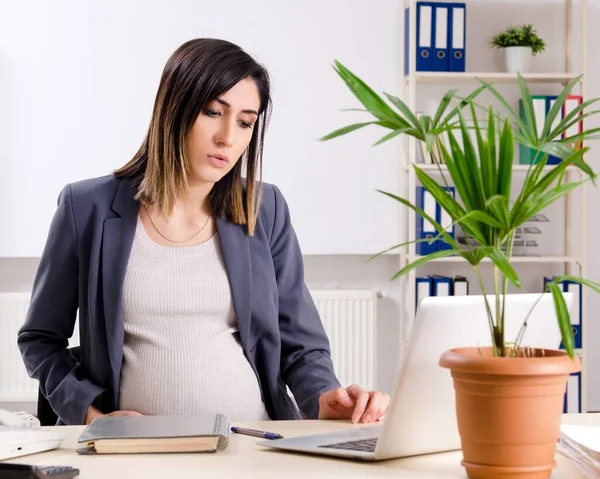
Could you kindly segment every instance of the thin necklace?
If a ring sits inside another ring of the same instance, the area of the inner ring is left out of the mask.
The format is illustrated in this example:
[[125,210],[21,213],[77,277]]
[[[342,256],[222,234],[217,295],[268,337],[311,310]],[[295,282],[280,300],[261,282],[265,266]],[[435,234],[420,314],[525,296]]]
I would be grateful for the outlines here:
[[161,237],[168,241],[172,243],[179,244],[188,242],[195,238],[199,234],[202,232],[207,225],[212,215],[209,215],[205,223],[202,228],[189,238],[184,240],[175,240],[171,239],[163,234],[158,228],[153,218],[147,209],[146,205],[143,205],[144,208],[154,228]]

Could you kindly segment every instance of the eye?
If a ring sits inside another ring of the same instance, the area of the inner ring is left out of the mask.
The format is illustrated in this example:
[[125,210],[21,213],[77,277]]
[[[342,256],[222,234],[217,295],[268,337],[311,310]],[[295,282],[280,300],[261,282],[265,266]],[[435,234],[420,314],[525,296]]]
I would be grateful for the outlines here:
[[208,108],[204,111],[207,116],[214,117],[220,116],[220,112],[219,112],[215,110],[209,109]]
[[253,124],[245,121],[240,121],[240,126],[241,124],[242,128],[249,129],[253,127]]

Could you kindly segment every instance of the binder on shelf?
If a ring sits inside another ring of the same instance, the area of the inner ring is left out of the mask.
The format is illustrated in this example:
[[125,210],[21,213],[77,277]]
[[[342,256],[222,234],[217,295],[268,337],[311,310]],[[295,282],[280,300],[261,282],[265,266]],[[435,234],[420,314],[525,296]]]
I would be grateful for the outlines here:
[[449,53],[448,44],[450,39],[449,36],[449,15],[450,5],[443,3],[435,3],[433,21],[434,43],[432,63],[432,71],[446,72],[449,71]]
[[[532,163],[533,159],[533,150],[525,146],[526,145],[519,144],[519,163],[523,165],[528,165]],[[526,124],[526,119],[522,99],[519,99],[519,115],[521,120]]]
[[[434,31],[434,11],[435,3],[431,2],[422,2],[420,1],[416,3],[416,71],[433,71],[433,53]],[[410,24],[409,22],[410,16],[408,7],[405,11],[405,48],[404,52],[405,60],[405,75],[409,74],[409,67],[410,49],[415,47],[411,46],[410,37]]]
[[[576,108],[581,104],[583,100],[581,95],[568,95],[563,106],[563,118],[565,118]],[[563,133],[563,139],[579,134],[583,131],[583,122],[584,121],[580,120],[567,129],[565,133]],[[579,150],[582,146],[582,142],[575,142],[572,146]],[[579,117],[583,116],[581,110],[577,115]]]
[[469,287],[467,278],[460,276],[450,277],[439,275],[426,275],[415,277],[415,308],[417,308],[423,298],[432,296],[468,295]]
[[[443,227],[447,229],[447,233],[454,239],[456,230],[455,225],[450,226],[452,223],[452,219],[450,215],[436,202],[436,221]],[[443,250],[452,248],[452,246],[447,243],[442,239],[438,239],[437,242],[437,250]],[[445,187],[444,189],[448,192],[451,197],[454,198],[456,193],[455,187]]]
[[[545,96],[535,94],[532,98],[534,110],[534,115],[538,137],[541,135],[546,119],[558,96],[551,95]],[[561,112],[558,113],[551,126],[551,131],[571,112],[582,103],[582,97],[579,95],[570,95],[566,99]],[[520,164],[530,164],[534,162],[533,156],[535,151],[520,144]],[[582,132],[582,120],[572,124],[562,135],[561,139],[568,138]],[[553,155],[549,155],[547,165],[555,165],[560,163],[561,159]],[[519,111],[522,120],[526,120],[521,99],[519,101]],[[573,143],[574,148],[581,148],[581,141]],[[581,112],[577,115],[581,116]],[[558,139],[553,140],[558,142]]]
[[[573,305],[570,316],[571,322],[573,329],[576,350],[582,348],[582,333],[583,335],[582,326],[582,289],[580,284],[572,281],[563,281],[563,291],[572,293],[574,298]],[[564,346],[561,340],[560,349],[564,349]]]
[[420,276],[415,279],[416,284],[415,293],[415,307],[417,308],[421,300],[424,298],[432,295],[432,278],[429,276]]
[[417,10],[417,48],[416,69],[419,71],[433,71],[433,56],[434,10],[433,12],[434,4],[431,2],[417,2],[416,6]]
[[452,278],[444,276],[438,275],[434,275],[432,278],[432,296],[452,296]]
[[[544,118],[544,122],[555,102],[556,102],[557,96],[546,96],[546,112]],[[553,155],[549,155],[546,165],[556,165],[560,163],[561,159]],[[559,112],[550,128],[550,132],[559,124],[562,119],[562,112]],[[541,124],[537,123],[537,117],[536,121],[538,132],[538,137],[541,133],[543,128],[544,123]]]
[[542,290],[544,293],[547,292],[546,289],[547,284],[553,280],[555,278],[553,277],[544,276],[543,279],[543,290]]
[[[534,114],[534,119],[537,131],[538,139],[544,127],[546,116],[546,107],[547,101],[546,96],[538,95],[532,95],[532,99]],[[523,165],[528,165],[534,162],[535,151],[529,147],[519,144],[519,163]],[[526,123],[527,121],[523,106],[522,98],[519,101],[519,111],[521,119]]]
[[[428,216],[437,221],[437,210],[435,198],[421,185],[416,188],[416,206],[423,210]],[[416,240],[426,239],[430,240],[434,238],[438,233],[433,224],[418,214],[416,214]],[[437,251],[437,241],[430,243],[426,240],[415,244],[416,253],[420,255],[426,255],[431,253]]]
[[451,3],[449,11],[449,45],[449,71],[454,72],[466,72],[466,59],[465,55],[466,41],[466,3]]
[[453,295],[458,296],[465,295],[469,295],[469,283],[467,278],[462,276],[455,276],[453,279]]
[[580,372],[570,374],[567,384],[564,400],[564,404],[563,413],[582,413],[581,388],[581,372]]
[[[404,11],[404,72],[405,76],[409,74],[410,68],[409,66],[410,62],[410,52],[411,48],[410,41],[410,9],[406,8]],[[417,23],[418,25],[418,18]]]

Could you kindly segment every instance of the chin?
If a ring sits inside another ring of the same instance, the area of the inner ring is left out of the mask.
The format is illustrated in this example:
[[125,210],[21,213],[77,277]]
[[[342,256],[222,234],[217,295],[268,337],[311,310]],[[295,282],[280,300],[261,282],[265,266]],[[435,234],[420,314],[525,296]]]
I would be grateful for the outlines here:
[[193,183],[198,184],[210,183],[214,184],[221,180],[230,170],[212,168],[208,167],[209,168],[202,168],[197,171],[193,171],[190,179]]

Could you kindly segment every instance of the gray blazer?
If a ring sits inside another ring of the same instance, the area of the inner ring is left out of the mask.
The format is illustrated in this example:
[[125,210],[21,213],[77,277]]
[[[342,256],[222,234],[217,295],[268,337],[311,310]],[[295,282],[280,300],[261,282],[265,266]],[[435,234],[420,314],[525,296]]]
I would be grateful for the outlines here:
[[[139,209],[132,182],[109,176],[69,184],[62,190],[34,283],[31,302],[25,322],[18,334],[18,344],[29,375],[39,381],[42,392],[59,417],[59,424],[83,424],[87,409],[94,403],[105,413],[117,410],[123,353],[124,330],[122,308],[122,287]],[[263,197],[256,233],[250,238],[243,228],[222,217],[216,220],[233,297],[242,347],[258,379],[264,403],[271,419],[299,419],[300,411],[308,418],[317,418],[320,394],[339,385],[333,369],[328,342],[320,318],[303,280],[303,261],[286,202],[277,186],[264,184]],[[67,348],[72,332],[79,309],[80,361],[75,360]],[[298,408],[286,393],[286,384],[290,388]]]

